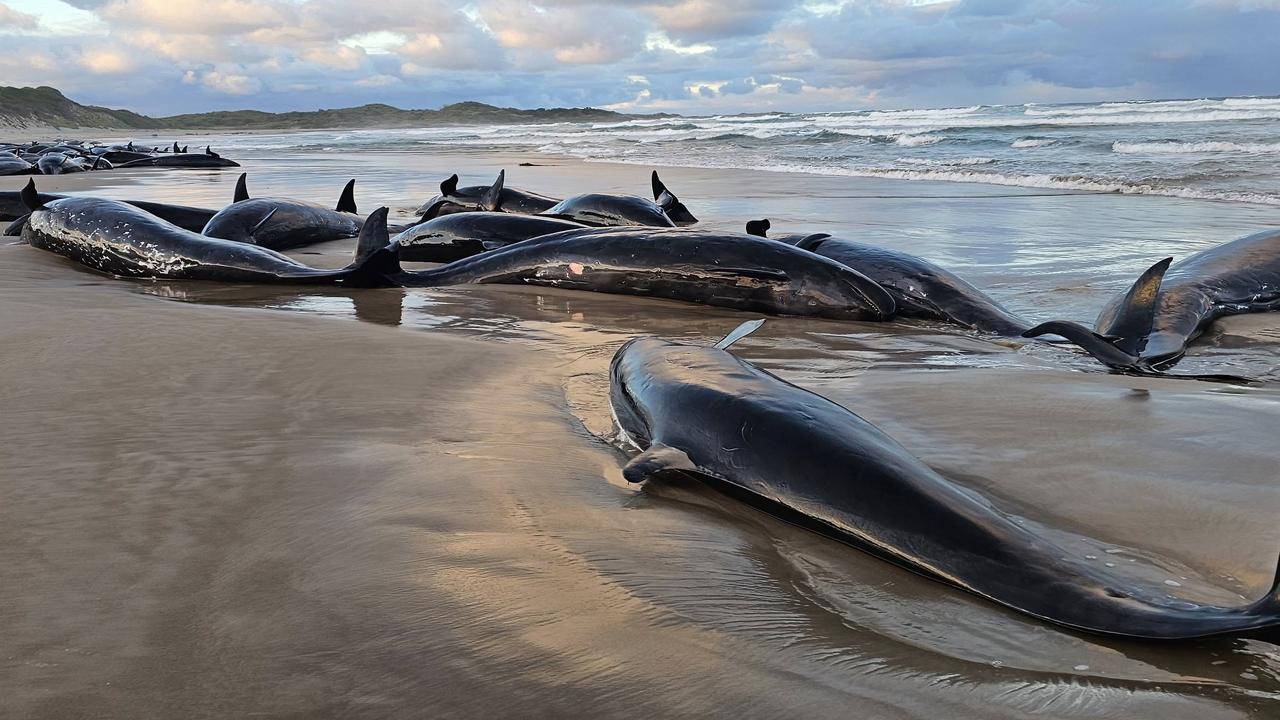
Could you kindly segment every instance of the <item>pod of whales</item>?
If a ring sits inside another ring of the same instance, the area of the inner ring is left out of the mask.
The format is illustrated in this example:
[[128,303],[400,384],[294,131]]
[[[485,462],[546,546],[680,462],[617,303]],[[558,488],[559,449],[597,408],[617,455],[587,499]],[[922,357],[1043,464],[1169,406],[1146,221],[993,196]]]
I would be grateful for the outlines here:
[[153,156],[124,163],[116,167],[123,168],[150,167],[194,168],[239,167],[239,163],[223,158],[206,146],[204,153],[183,153]]
[[33,247],[62,255],[97,271],[121,277],[239,282],[346,285],[359,287],[387,285],[386,272],[396,267],[395,255],[386,247],[386,208],[370,215],[369,233],[361,233],[354,262],[338,271],[310,268],[272,250],[238,242],[212,238],[185,230],[131,205],[117,201],[95,198],[68,197],[42,204],[32,184],[23,191],[31,209],[21,237]]
[[750,325],[714,347],[698,347],[650,338],[631,339],[616,352],[610,368],[610,404],[624,438],[642,452],[627,464],[623,477],[634,483],[661,479],[665,473],[684,473],[793,522],[835,538],[902,567],[1037,618],[1077,630],[1129,638],[1173,640],[1222,635],[1280,638],[1280,578],[1260,600],[1234,608],[1194,603],[1124,579],[1035,533],[986,499],[945,479],[884,433],[848,409],[780,379],[725,351],[725,346],[749,330]]
[[694,225],[698,220],[661,181],[655,170],[651,175],[652,202],[637,196],[590,193],[559,200],[527,191],[505,187],[505,170],[502,170],[492,185],[457,188],[458,176],[453,175],[441,184],[441,193],[420,207],[416,212],[426,220],[445,214],[474,211],[502,212],[517,214],[540,214],[593,226],[628,226],[633,225],[659,227]]
[[1183,357],[1188,347],[1215,319],[1230,315],[1280,309],[1280,230],[1269,230],[1246,236],[1194,254],[1178,262],[1168,257],[1149,268],[1126,293],[1113,299],[1098,315],[1094,330],[1070,321],[1052,321],[1027,330],[1025,335],[1030,338],[1051,333],[1067,337],[1105,365],[1117,370],[1146,374],[1168,370]]
[[[26,144],[0,143],[0,175],[27,174],[55,175],[93,170],[104,170],[127,167],[163,167],[192,168],[233,167],[239,164],[223,158],[206,146],[204,153],[187,153],[187,148],[174,143],[171,148],[136,147],[134,143],[106,145],[84,143],[80,141],[61,141],[50,143],[30,143]],[[26,162],[25,166],[16,161]],[[5,157],[6,152],[13,157]]]
[[[899,316],[944,321],[984,332],[1008,336],[1018,336],[1031,327],[1029,323],[1010,312],[977,288],[947,270],[907,253],[830,236],[830,234],[784,235],[772,238],[831,259],[855,269],[878,283],[894,296]],[[769,220],[747,222],[747,232],[765,238],[770,227]]]

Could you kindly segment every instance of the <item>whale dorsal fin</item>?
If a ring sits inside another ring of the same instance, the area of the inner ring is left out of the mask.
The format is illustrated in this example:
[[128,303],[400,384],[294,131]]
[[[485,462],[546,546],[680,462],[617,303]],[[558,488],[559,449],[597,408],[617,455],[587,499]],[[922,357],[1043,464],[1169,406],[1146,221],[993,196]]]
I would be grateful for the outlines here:
[[237,180],[233,196],[233,203],[250,199],[250,196],[247,190],[247,173],[241,173]]
[[1163,277],[1173,258],[1165,258],[1152,266],[1142,274],[1129,290],[1122,301],[1119,311],[1106,328],[1097,328],[1100,334],[1109,338],[1117,338],[1114,342],[1115,346],[1127,354],[1137,356],[1141,354],[1147,343],[1154,319],[1156,306]]
[[492,186],[485,192],[481,199],[480,205],[482,210],[489,211],[498,211],[501,206],[501,198],[505,180],[505,170],[501,170]]
[[354,197],[354,193],[355,179],[351,179],[344,187],[335,208],[336,212],[343,212],[355,214],[358,212]]
[[623,476],[626,481],[632,483],[641,483],[663,472],[676,470],[693,471],[699,470],[685,452],[655,441],[649,448],[631,460],[623,469]]
[[440,194],[447,197],[455,194],[458,186],[459,178],[457,174],[453,174],[440,184]]
[[33,212],[42,208],[44,204],[40,198],[33,179],[30,179],[20,193],[20,197],[27,210]]
[[184,145],[181,152],[183,153],[187,153],[189,149],[189,145]]
[[761,327],[765,322],[764,318],[751,321],[748,321],[741,324],[718,342],[712,346],[717,349],[726,349],[735,342],[752,333]]
[[767,232],[771,226],[770,221],[766,218],[764,219],[749,221],[746,224],[746,233],[752,235],[764,238],[767,238]]
[[806,236],[795,243],[795,247],[808,251],[812,251],[820,245],[824,241],[832,237],[829,233],[816,233]]
[[389,232],[387,226],[388,208],[383,207],[374,211],[363,223],[358,237],[355,260],[358,265],[370,256],[390,244]]
[[172,152],[176,154],[181,152],[181,150],[177,142],[176,141],[173,143],[173,147]]
[[219,159],[220,155],[212,151],[210,146],[206,146],[206,155],[211,158],[215,159]]

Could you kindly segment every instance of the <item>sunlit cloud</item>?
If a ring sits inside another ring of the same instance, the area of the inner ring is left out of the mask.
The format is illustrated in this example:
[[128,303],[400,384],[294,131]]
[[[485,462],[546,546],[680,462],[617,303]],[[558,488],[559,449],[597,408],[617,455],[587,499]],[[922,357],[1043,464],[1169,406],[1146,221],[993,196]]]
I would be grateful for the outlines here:
[[105,0],[0,0],[0,31],[7,43],[0,64],[4,84],[55,85],[77,100],[158,114],[252,107],[274,111],[385,102],[403,107],[432,107],[467,99],[524,107],[592,105],[632,111],[720,112],[958,105],[1280,93],[1272,70],[1280,60],[1280,0],[1166,0],[1159,5],[1093,0],[738,0],[471,0],[465,4],[447,0]]

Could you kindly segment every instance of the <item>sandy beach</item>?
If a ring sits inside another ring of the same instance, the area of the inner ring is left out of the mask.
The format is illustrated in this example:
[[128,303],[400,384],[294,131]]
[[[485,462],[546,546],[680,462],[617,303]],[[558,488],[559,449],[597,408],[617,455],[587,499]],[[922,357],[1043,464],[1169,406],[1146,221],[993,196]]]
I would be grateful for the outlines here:
[[[0,652],[2,715],[18,718],[429,717],[1022,718],[1269,718],[1280,709],[1280,655],[1274,645],[1240,639],[1162,645],[1119,642],[1063,631],[926,580],[692,485],[654,483],[639,491],[623,482],[607,404],[607,363],[620,343],[642,333],[709,344],[749,316],[727,310],[608,295],[494,286],[433,290],[333,290],[113,280],[23,245],[0,245]],[[1081,555],[1190,599],[1238,604],[1270,586],[1280,551],[1274,434],[1280,418],[1279,314],[1236,317],[1216,325],[1177,369],[1259,377],[1257,387],[1114,376],[1066,348],[999,340],[928,323],[873,324],[778,318],[735,348],[744,358],[867,417],[944,475],[981,493]],[[1180,256],[1275,224],[1275,207],[1165,197],[1053,192],[995,186],[692,168],[659,168],[665,182],[707,226],[738,229],[747,220],[768,216],[778,232],[836,232],[917,254],[950,268],[1028,318],[1086,320],[1156,258]],[[649,167],[480,151],[274,154],[266,150],[241,157],[252,193],[330,202],[351,176],[362,212],[384,204],[405,218],[454,171],[468,184],[487,183],[504,167],[508,184],[558,196],[587,191],[647,193]],[[229,201],[238,170],[103,172],[36,179],[40,189],[218,207]],[[343,265],[352,245],[343,241],[292,253],[314,265]],[[18,189],[28,178],[5,177],[0,190]]]

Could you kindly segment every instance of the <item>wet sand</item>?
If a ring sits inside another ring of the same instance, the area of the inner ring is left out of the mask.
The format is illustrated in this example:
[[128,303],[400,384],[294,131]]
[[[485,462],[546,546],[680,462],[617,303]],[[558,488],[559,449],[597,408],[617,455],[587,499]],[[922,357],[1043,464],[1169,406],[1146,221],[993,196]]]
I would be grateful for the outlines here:
[[[1167,645],[1113,642],[1062,631],[992,606],[736,504],[694,484],[625,485],[606,405],[608,359],[619,344],[639,333],[710,343],[746,316],[664,301],[524,288],[478,287],[436,291],[299,289],[113,280],[28,247],[0,245],[0,431],[0,699],[6,718],[537,717],[1196,718],[1268,718],[1280,709],[1280,649],[1258,641],[1223,640]],[[1243,373],[1265,380],[1255,388],[1115,377],[1064,349],[996,340],[931,325],[773,319],[736,352],[865,416],[947,476],[985,494],[1087,558],[1185,597],[1234,603],[1266,591],[1280,552],[1275,432],[1280,415],[1279,314],[1225,321],[1178,370]],[[1144,197],[1024,194],[1000,188],[670,168],[663,179],[710,226],[768,215],[777,229],[840,230],[941,261],[1027,316],[1084,318],[1160,253],[1181,254],[1275,223],[1269,208]],[[244,159],[252,192],[322,200],[355,175],[358,201],[410,212],[452,171],[477,184],[507,165],[509,184],[557,194],[596,188],[644,193],[648,169],[545,158],[390,154]],[[221,206],[236,173],[192,171],[57,177],[64,191],[103,182],[103,195]],[[294,254],[319,266],[344,263],[351,243],[334,243]]]

